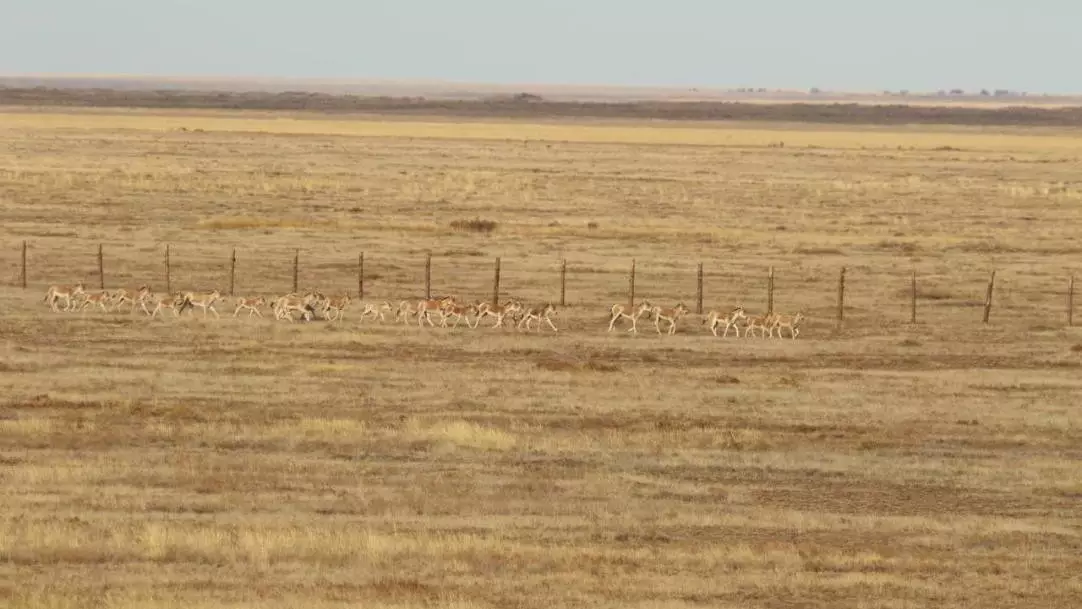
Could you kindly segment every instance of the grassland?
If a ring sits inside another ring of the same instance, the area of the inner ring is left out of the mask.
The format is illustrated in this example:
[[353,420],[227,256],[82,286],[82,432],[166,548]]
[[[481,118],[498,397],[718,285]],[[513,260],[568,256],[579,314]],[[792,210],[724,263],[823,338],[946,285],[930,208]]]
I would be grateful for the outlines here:
[[[0,112],[0,409],[0,597],[8,607],[1020,607],[1076,607],[1082,595],[1082,439],[1077,410],[1082,394],[1082,332],[1065,326],[1064,286],[1080,259],[1082,133],[1071,131],[701,124],[407,120],[229,112],[61,111],[50,109]],[[534,301],[556,298],[559,260],[569,261],[568,302],[557,318],[560,334],[438,330],[356,323],[277,324],[267,320],[148,319],[120,314],[55,315],[40,300],[50,282],[97,282],[97,244],[104,243],[108,286],[162,285],[162,248],[171,244],[173,288],[225,288],[231,251],[237,247],[237,294],[280,294],[290,289],[293,252],[301,249],[301,284],[335,292],[355,289],[355,257],[365,251],[368,300],[396,299],[420,293],[424,256],[433,253],[433,291],[480,299],[490,294],[492,257],[502,256],[504,293]],[[714,340],[693,316],[675,337],[608,335],[606,309],[623,298],[630,259],[637,259],[639,298],[692,302],[696,262],[706,266],[706,306],[764,308],[765,269],[776,267],[778,310],[805,310],[812,318],[799,341]],[[834,327],[834,281],[842,265],[850,269],[846,326]],[[999,284],[991,324],[980,324],[984,283],[993,268]],[[907,294],[911,269],[920,276],[920,324],[909,325]],[[21,241],[29,241],[30,290],[15,289]],[[451,223],[476,217],[497,222],[491,234],[457,231]]]

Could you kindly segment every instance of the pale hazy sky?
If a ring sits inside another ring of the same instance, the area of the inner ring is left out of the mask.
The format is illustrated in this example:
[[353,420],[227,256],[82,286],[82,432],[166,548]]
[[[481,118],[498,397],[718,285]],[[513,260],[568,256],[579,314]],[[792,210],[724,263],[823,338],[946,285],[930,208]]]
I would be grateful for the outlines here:
[[1003,88],[1036,92],[1082,92],[1082,71],[1076,67],[1082,55],[1082,2],[1073,0],[559,0],[4,0],[0,9],[0,73],[75,73],[432,79],[483,82],[606,84],[839,89],[868,91]]

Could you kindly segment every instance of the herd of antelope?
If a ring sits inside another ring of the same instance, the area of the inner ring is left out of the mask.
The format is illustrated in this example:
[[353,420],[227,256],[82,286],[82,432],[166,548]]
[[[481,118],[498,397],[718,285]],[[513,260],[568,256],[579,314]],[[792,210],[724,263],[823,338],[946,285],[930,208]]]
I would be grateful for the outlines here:
[[[772,313],[748,316],[743,307],[737,307],[727,312],[718,310],[709,312],[703,319],[702,324],[709,324],[710,330],[714,336],[718,336],[718,329],[723,326],[725,330],[720,337],[725,338],[732,329],[738,338],[743,324],[745,338],[752,336],[757,330],[760,337],[772,337],[781,338],[783,334],[782,330],[788,330],[790,339],[795,339],[800,333],[800,325],[806,317],[800,311],[794,315]],[[645,315],[652,316],[657,334],[662,334],[661,322],[668,324],[666,334],[675,334],[677,321],[689,313],[689,310],[682,302],[671,308],[656,306],[644,300],[639,305],[632,307],[622,304],[616,304],[611,307],[611,314],[608,331],[613,331],[617,322],[623,319],[630,320],[631,325],[627,332],[637,333],[637,321]]]
[[[126,306],[133,315],[140,310],[153,319],[167,310],[176,318],[189,309],[191,315],[198,308],[205,319],[209,313],[220,319],[216,305],[233,306],[233,318],[247,311],[248,317],[263,316],[262,308],[268,307],[276,320],[293,323],[298,320],[311,321],[319,317],[332,322],[341,321],[353,301],[348,294],[330,297],[314,290],[287,294],[269,301],[263,297],[238,297],[229,302],[217,289],[210,292],[181,292],[163,295],[153,293],[147,285],[132,290],[122,289],[89,291],[80,283],[73,286],[54,285],[49,287],[44,300],[54,312],[117,311]],[[485,318],[494,318],[493,328],[508,327],[529,330],[534,326],[538,332],[546,327],[555,332],[559,332],[552,318],[558,311],[551,302],[529,306],[514,298],[500,304],[484,302],[460,302],[450,295],[437,299],[402,300],[396,308],[390,301],[358,303],[360,322],[370,319],[385,322],[436,326],[456,328],[463,322],[471,329],[476,329]],[[753,336],[782,338],[785,330],[792,340],[798,336],[805,316],[799,312],[794,315],[771,313],[749,316],[741,306],[728,311],[711,311],[702,319],[715,337],[723,327],[722,338],[727,337],[730,329],[740,338],[742,328],[745,337]],[[631,322],[627,332],[638,333],[638,320],[645,316],[652,318],[657,334],[675,335],[677,323],[690,312],[682,302],[669,309],[644,301],[634,306],[616,304],[611,307],[608,332],[614,331],[617,323],[623,320]]]

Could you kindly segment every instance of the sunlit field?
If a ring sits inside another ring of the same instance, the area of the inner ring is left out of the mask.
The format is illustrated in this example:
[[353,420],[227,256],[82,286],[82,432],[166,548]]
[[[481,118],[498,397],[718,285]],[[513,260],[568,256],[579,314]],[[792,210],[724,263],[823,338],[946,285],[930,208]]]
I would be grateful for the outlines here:
[[[852,607],[1076,607],[1082,595],[1082,331],[1068,326],[1068,277],[1082,274],[1082,132],[1038,129],[856,128],[609,121],[527,123],[274,113],[11,110],[0,112],[0,595],[7,607]],[[364,303],[424,298],[426,257],[431,256],[431,295],[491,301],[495,258],[501,258],[500,298],[558,305],[552,329],[443,327],[360,318],[358,259],[363,254]],[[104,311],[53,312],[43,299],[50,285],[80,282],[87,287],[225,292],[215,315]],[[277,297],[292,290],[295,258],[298,288],[355,298],[339,321],[286,322],[234,313],[235,297]],[[807,315],[798,338],[715,337],[703,322],[710,311],[766,313],[769,268],[774,268],[776,312]],[[633,259],[636,301],[691,308],[673,335],[659,334],[649,315],[608,332],[611,306],[626,302]],[[846,269],[844,319],[838,320],[838,277]],[[991,271],[997,272],[988,323],[982,323]],[[703,312],[698,313],[697,266],[703,264]],[[24,240],[27,290],[21,288]],[[914,276],[917,323],[911,323]]]

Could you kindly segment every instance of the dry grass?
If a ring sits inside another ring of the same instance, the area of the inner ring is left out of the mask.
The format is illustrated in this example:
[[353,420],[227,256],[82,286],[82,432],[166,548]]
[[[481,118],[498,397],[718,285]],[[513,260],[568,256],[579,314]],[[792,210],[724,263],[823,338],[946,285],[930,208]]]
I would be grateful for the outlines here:
[[[1078,268],[1076,175],[1082,136],[1035,131],[762,129],[585,123],[544,124],[326,120],[220,113],[10,113],[0,115],[0,269],[17,269],[18,241],[30,240],[30,291],[0,287],[0,597],[8,607],[794,607],[1074,607],[1081,596],[1082,532],[1079,402],[1082,337],[1063,325],[1063,278]],[[270,295],[289,289],[295,248],[301,248],[301,284],[336,293],[355,288],[355,255],[364,250],[370,301],[417,295],[426,251],[433,251],[433,291],[471,299],[489,296],[493,256],[502,257],[504,293],[536,302],[555,297],[560,258],[569,260],[569,306],[558,313],[559,334],[427,329],[358,322],[353,308],[341,324],[276,324],[270,320],[147,319],[119,314],[53,315],[39,302],[48,283],[82,280],[96,286],[96,244],[104,241],[109,284],[161,286],[163,243],[171,244],[175,288],[225,288],[231,249],[238,247],[237,292]],[[812,319],[798,341],[714,340],[691,314],[674,337],[659,337],[645,320],[638,336],[605,334],[608,307],[623,300],[630,258],[637,258],[639,296],[660,303],[693,302],[695,262],[707,266],[706,306],[762,308],[765,267],[776,266],[780,310],[803,309]],[[847,327],[833,329],[834,283],[840,265],[849,267]],[[1000,287],[991,325],[979,324],[984,283],[994,267]],[[908,327],[909,269],[919,269],[922,325]],[[483,236],[451,225],[472,217],[495,223]]]

